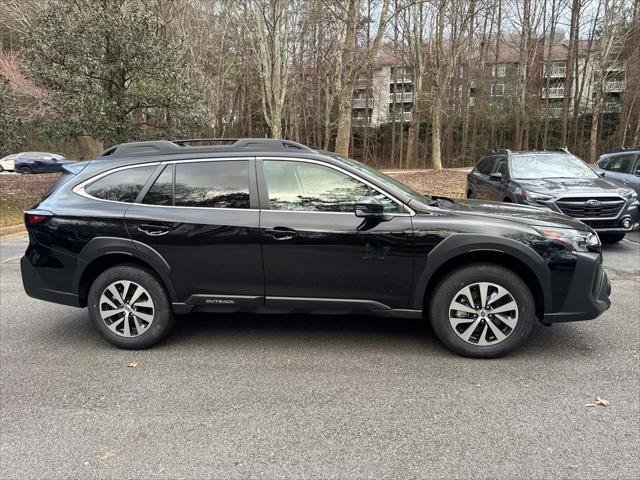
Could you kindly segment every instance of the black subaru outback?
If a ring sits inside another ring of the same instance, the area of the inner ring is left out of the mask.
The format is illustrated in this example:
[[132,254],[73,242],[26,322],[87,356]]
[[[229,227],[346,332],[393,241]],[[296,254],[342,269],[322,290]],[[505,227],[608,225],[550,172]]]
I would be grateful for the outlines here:
[[509,150],[494,150],[480,160],[467,178],[467,198],[501,201],[535,206],[566,214],[582,221],[594,229],[600,236],[603,242],[611,243],[621,241],[627,232],[638,229],[638,218],[640,207],[636,192],[632,189],[603,178],[582,160],[571,154],[565,148],[556,150],[513,152]]
[[24,286],[30,297],[88,309],[92,322],[106,339],[120,348],[147,348],[167,335],[177,314],[193,312],[233,312],[359,314],[429,319],[437,336],[454,352],[472,357],[496,357],[507,353],[523,343],[538,320],[544,324],[595,318],[609,307],[610,284],[603,269],[599,237],[585,224],[550,210],[492,202],[447,199],[422,195],[367,165],[286,140],[244,139],[221,145],[203,145],[189,141],[122,143],[92,161],[66,166],[66,172],[39,203],[24,214],[30,242],[21,264]]

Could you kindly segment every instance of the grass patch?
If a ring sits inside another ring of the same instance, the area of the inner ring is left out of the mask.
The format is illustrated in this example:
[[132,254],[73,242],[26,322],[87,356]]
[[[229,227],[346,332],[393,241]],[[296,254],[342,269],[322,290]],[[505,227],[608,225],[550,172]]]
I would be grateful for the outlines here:
[[0,175],[0,227],[4,227],[21,224],[23,221],[23,212],[34,205],[57,179],[60,174],[36,174],[32,175]]

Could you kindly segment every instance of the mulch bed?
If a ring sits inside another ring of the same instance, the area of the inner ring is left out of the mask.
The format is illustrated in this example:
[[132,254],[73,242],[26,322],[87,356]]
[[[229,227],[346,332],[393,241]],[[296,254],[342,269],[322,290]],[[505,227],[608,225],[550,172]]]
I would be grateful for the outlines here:
[[[56,180],[60,174],[35,174],[33,175],[0,175],[0,227],[21,224],[23,211],[33,206]],[[440,171],[410,172],[391,173],[390,175],[413,188],[421,193],[432,195],[454,197],[465,197],[466,172],[459,170],[442,170]]]

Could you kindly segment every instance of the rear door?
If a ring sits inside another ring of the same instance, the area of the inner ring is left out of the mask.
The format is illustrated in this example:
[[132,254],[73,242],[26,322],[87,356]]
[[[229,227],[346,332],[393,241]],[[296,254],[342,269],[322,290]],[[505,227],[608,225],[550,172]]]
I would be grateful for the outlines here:
[[195,305],[219,306],[234,309],[262,304],[264,295],[264,279],[259,234],[259,217],[253,158],[230,158],[226,159],[168,162],[161,164],[155,173],[156,179],[141,193],[139,203],[134,203],[127,211],[125,217],[127,229],[134,240],[154,249],[164,258],[170,267],[171,277],[180,301]]
[[[320,162],[302,159],[265,158],[257,160],[261,207],[261,226],[267,306],[289,308],[301,307],[313,310],[372,310],[390,308],[407,308],[411,288],[414,257],[411,247],[413,240],[411,210],[343,169]],[[354,215],[354,204],[360,197],[374,195],[383,202],[389,220],[370,223]]]

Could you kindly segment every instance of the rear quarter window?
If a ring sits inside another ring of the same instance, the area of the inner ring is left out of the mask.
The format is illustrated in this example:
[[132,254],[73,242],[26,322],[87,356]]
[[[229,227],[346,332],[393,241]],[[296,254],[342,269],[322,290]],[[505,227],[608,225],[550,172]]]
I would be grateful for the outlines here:
[[109,174],[91,183],[84,189],[87,194],[98,199],[131,203],[134,202],[156,167],[155,165],[149,165],[147,166],[128,168]]

